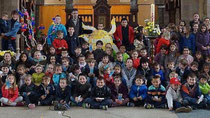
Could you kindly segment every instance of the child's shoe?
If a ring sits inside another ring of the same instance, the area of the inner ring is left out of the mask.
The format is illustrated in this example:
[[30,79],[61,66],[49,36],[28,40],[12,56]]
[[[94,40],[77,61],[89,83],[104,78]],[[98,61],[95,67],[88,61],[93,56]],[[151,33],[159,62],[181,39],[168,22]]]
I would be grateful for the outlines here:
[[182,112],[186,112],[187,113],[192,111],[192,109],[189,105],[188,107],[181,107],[176,109],[175,112],[177,113]]
[[16,106],[24,106],[24,103],[22,102],[17,102]]
[[101,108],[99,109],[108,110],[108,105],[104,105],[99,107]]
[[154,105],[149,104],[145,104],[144,107],[144,108],[149,109],[154,109]]
[[83,103],[82,106],[84,108],[90,108],[90,104],[86,103]]
[[35,104],[30,104],[28,105],[29,109],[34,109],[35,108]]
[[134,107],[136,105],[134,103],[128,102],[127,105],[129,107]]

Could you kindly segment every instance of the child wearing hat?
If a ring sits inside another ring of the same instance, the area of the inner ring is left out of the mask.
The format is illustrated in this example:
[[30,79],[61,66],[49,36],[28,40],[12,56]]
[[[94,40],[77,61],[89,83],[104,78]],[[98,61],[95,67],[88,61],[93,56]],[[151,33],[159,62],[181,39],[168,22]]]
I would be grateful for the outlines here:
[[181,89],[180,87],[181,83],[180,83],[178,78],[171,78],[170,80],[170,84],[166,94],[166,96],[168,107],[170,111],[175,110],[175,112],[188,112],[192,111],[192,108],[187,106],[187,107],[182,106],[182,104],[181,104],[183,100],[182,98],[180,89]]

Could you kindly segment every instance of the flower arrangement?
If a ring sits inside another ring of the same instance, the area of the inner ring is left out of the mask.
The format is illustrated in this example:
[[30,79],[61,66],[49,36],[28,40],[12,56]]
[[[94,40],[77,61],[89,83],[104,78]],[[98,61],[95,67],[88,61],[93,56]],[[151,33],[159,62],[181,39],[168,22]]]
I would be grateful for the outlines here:
[[160,35],[161,32],[158,24],[154,24],[154,22],[150,22],[147,18],[145,21],[146,26],[144,28],[147,33],[148,36],[156,36]]

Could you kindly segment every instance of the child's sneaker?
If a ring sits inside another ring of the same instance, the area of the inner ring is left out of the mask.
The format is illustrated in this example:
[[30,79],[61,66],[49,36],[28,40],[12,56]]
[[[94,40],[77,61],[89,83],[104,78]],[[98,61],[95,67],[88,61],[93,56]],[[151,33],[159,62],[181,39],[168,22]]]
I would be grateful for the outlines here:
[[154,105],[149,104],[145,104],[144,107],[144,108],[149,109],[154,109]]
[[73,106],[77,106],[77,104],[73,102],[71,102],[70,105]]
[[104,105],[102,106],[99,107],[104,110],[108,110],[108,105]]
[[128,102],[127,105],[129,107],[134,107],[136,105],[134,103]]
[[82,106],[84,108],[90,108],[90,104],[86,103],[83,103]]
[[24,103],[22,102],[17,102],[16,106],[24,106]]
[[204,99],[204,95],[201,95],[197,102],[197,104],[200,104]]
[[175,111],[176,113],[183,112],[191,112],[192,110],[193,109],[189,106],[187,107],[181,107],[176,109]]
[[34,109],[35,108],[35,104],[30,104],[28,105],[29,109]]

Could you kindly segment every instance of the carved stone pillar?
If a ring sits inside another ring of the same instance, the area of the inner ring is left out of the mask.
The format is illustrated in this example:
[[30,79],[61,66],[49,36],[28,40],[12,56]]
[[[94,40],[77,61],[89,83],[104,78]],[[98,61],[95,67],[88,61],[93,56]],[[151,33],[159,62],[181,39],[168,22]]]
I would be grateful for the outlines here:
[[66,14],[66,20],[68,20],[70,18],[71,12],[73,9],[73,0],[66,0],[66,6],[65,10]]
[[138,7],[138,3],[137,5],[138,1],[139,0],[131,0],[130,2],[131,6],[130,10],[131,16],[129,20],[131,24],[132,23],[131,25],[135,27],[137,24],[138,18],[137,20]]

